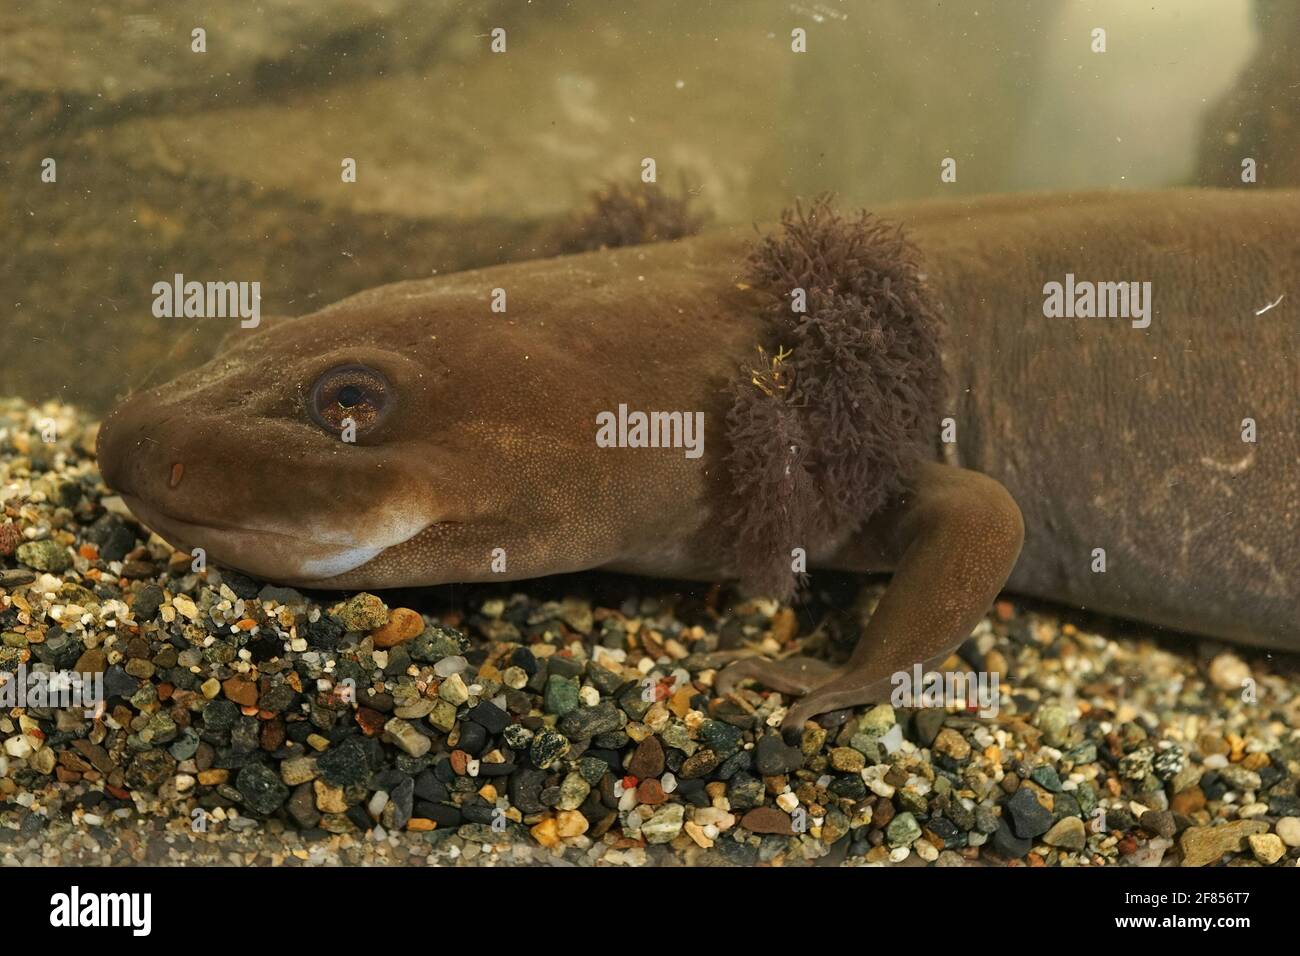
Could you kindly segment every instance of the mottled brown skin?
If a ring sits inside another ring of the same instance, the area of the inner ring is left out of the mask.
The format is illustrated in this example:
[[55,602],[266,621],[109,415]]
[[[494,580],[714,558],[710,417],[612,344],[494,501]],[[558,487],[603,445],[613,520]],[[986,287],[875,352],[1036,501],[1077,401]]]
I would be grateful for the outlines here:
[[[1300,649],[1300,462],[1297,300],[1300,296],[1300,193],[1172,192],[1008,197],[889,208],[921,250],[948,327],[946,349],[958,438],[912,476],[912,490],[860,528],[807,544],[813,566],[894,574],[846,667],[806,660],[740,662],[722,674],[721,692],[748,678],[803,696],[785,726],[886,695],[891,674],[941,660],[969,634],[1000,588],[1166,626],[1281,649]],[[100,467],[140,518],[180,548],[205,547],[211,559],[268,579],[314,587],[373,588],[521,578],[591,568],[706,580],[732,575],[725,424],[730,384],[768,336],[759,295],[742,281],[752,230],[733,230],[667,243],[506,266],[374,289],[316,313],[251,333],[214,362],[165,387],[130,398],[106,420],[99,439]],[[379,428],[346,446],[303,411],[312,384],[324,370],[347,362],[379,368],[393,385],[397,403]],[[705,454],[692,462],[678,449],[607,449],[594,443],[596,415],[623,403],[634,409],[705,411]],[[1044,318],[1042,286],[1068,272],[1081,279],[1153,281],[1154,317],[1144,331],[1119,318]],[[489,311],[491,289],[507,289],[507,314]],[[1258,422],[1258,443],[1241,442],[1241,419]],[[1107,573],[1090,570],[1096,547],[1107,550]],[[496,548],[508,554],[505,574],[491,570]]]

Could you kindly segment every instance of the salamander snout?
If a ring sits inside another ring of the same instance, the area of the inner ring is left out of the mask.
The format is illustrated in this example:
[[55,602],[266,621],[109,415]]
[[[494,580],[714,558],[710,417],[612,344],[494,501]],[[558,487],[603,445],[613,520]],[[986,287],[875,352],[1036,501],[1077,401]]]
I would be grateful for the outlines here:
[[160,407],[145,394],[126,399],[102,423],[98,436],[96,449],[100,470],[107,485],[116,492],[148,500],[156,500],[168,491],[178,489],[185,476],[185,459],[181,449],[174,447],[168,437],[174,414]]

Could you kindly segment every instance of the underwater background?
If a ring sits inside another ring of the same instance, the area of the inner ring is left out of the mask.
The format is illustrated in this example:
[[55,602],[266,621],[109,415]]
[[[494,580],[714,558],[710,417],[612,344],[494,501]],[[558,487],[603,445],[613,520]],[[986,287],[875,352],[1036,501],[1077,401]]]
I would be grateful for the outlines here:
[[[0,7],[0,283],[0,394],[68,400],[98,414],[128,390],[163,381],[211,356],[227,329],[221,321],[153,318],[151,284],[173,276],[261,281],[263,315],[299,315],[379,284],[557,252],[557,229],[602,184],[638,182],[642,157],[655,157],[660,181],[669,192],[687,190],[716,223],[772,221],[793,198],[832,189],[846,205],[1027,190],[1234,184],[1243,143],[1250,144],[1265,186],[1300,181],[1294,44],[1300,13],[1287,1],[1209,0],[1143,4],[1114,0],[1012,0],[983,6],[926,2],[662,2],[626,11],[594,4],[385,0],[282,0],[264,5],[128,0],[90,7],[75,0],[44,0]],[[507,55],[489,53],[490,29],[508,19]],[[791,29],[806,29],[810,54],[790,55]],[[356,183],[340,181],[343,157],[357,160]],[[1095,26],[1108,31],[1104,55],[1089,49]],[[206,53],[190,51],[194,26],[207,30]],[[944,158],[957,162],[956,182],[939,181]],[[57,182],[40,179],[46,157],[57,160]]]

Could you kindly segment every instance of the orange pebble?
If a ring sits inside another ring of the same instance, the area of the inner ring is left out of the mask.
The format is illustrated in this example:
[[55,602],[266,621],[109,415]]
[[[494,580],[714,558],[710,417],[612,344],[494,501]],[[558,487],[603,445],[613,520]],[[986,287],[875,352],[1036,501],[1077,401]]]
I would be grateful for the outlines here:
[[389,648],[410,640],[422,633],[425,625],[422,616],[416,611],[406,608],[395,608],[390,611],[389,620],[382,626],[371,633],[374,645],[379,648]]

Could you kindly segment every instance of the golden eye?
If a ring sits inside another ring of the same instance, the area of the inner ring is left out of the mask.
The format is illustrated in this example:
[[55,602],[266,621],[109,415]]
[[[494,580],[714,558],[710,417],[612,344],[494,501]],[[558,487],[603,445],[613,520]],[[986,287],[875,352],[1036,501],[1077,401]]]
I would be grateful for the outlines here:
[[361,365],[347,365],[331,369],[322,374],[312,388],[308,402],[308,410],[317,424],[329,431],[337,433],[343,431],[349,420],[354,423],[357,433],[362,433],[378,424],[390,404],[390,387],[385,377],[376,370]]

